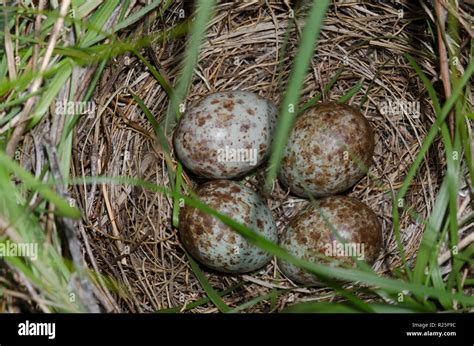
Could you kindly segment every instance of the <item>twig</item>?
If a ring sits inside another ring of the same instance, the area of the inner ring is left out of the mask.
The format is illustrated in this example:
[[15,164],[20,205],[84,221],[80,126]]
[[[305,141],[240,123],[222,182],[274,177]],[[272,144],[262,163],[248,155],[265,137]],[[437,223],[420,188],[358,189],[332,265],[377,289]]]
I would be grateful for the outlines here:
[[[8,26],[9,21],[8,18],[7,9],[4,9],[4,44],[7,61],[8,70],[9,72],[9,76],[10,80],[15,80],[17,76],[16,71],[16,67],[11,36]],[[7,6],[6,0],[1,2],[6,6]]]
[[306,293],[311,293],[311,291],[307,289],[301,288],[294,288],[281,285],[278,285],[267,282],[253,277],[248,275],[242,275],[242,279],[259,285],[265,287],[270,288],[274,288],[291,290],[295,292]]
[[[77,228],[74,221],[70,218],[58,217],[58,223],[63,231],[63,234],[66,239],[69,251],[76,270],[78,274],[77,281],[78,292],[84,304],[90,312],[98,313],[100,310],[95,297],[92,284],[86,276],[84,262],[82,254],[80,242],[76,233]],[[63,182],[55,148],[48,140],[43,146],[50,163],[50,169],[54,178],[60,184],[57,184],[57,189],[60,196],[67,199],[69,198],[68,194],[61,182]]]
[[[441,0],[436,0],[435,7],[436,15],[438,20],[437,27],[437,32],[439,52],[440,70],[442,83],[443,82],[445,97],[447,100],[451,95],[451,85],[449,73],[449,65],[446,46],[444,41],[445,37],[445,26],[447,14],[446,11],[441,2]],[[454,114],[453,110],[451,110],[448,117],[448,125],[450,133],[452,139],[454,139]]]
[[[102,191],[107,210],[112,227],[112,232],[115,237],[118,238],[117,243],[118,248],[122,256],[124,254],[124,250],[125,250],[124,246],[120,239],[120,233],[116,224],[115,219],[114,213],[109,200],[108,195],[105,184],[102,184]],[[125,257],[120,257],[120,256],[116,259],[121,260],[121,263],[126,265],[127,261]],[[128,255],[128,250],[127,253]]]
[[[474,242],[474,233],[471,233],[459,242],[457,248],[458,246],[458,251],[462,250],[463,249],[469,245]],[[449,250],[441,254],[438,258],[438,264],[441,265],[448,260],[451,256],[451,250]]]

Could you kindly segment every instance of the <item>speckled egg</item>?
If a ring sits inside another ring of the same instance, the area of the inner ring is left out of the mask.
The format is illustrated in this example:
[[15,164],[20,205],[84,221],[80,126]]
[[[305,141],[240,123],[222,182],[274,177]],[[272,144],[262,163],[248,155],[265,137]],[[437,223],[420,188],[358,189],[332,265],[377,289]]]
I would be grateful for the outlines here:
[[211,179],[231,179],[244,175],[258,166],[268,157],[270,150],[272,135],[276,123],[277,109],[272,102],[252,92],[235,91],[213,93],[201,99],[197,104],[190,106],[180,119],[174,134],[174,146],[176,155],[185,167],[198,176]]
[[[180,212],[179,225],[179,232],[184,245],[193,257],[212,269],[229,273],[241,273],[253,271],[267,264],[272,256],[249,242],[242,236],[217,218],[195,208],[186,205]],[[277,243],[277,230],[275,222],[269,209],[254,191],[233,181],[225,180],[218,180],[208,182],[202,185],[195,191],[196,197],[213,209],[232,218],[236,221],[252,229],[270,241]]]
[[[380,253],[382,245],[382,230],[376,215],[367,205],[354,198],[345,196],[332,196],[318,200],[304,208],[289,222],[280,239],[280,245],[293,255],[307,261],[334,266],[341,266],[346,265],[355,266],[354,258],[363,260],[370,264],[374,263]],[[305,284],[319,284],[316,276],[285,261],[279,260],[279,267],[284,274],[293,281]]]
[[280,181],[290,189],[292,193],[306,198],[309,194],[317,198],[340,193],[350,188],[364,176],[371,164],[374,150],[374,135],[370,124],[360,111],[348,105],[335,103],[327,103],[305,110],[296,120],[284,151],[279,174]]

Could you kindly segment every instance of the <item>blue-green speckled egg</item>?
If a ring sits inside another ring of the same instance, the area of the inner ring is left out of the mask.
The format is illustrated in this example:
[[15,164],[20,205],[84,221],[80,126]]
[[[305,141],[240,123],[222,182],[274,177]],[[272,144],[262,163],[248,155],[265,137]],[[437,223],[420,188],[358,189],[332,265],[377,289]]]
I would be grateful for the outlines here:
[[265,161],[269,155],[274,128],[276,123],[277,109],[272,102],[252,92],[238,91],[212,93],[202,98],[194,105],[190,106],[180,119],[174,134],[173,140],[176,156],[188,170],[199,176],[210,179],[231,179],[244,175],[257,167]]
[[[382,233],[380,224],[376,215],[367,205],[354,198],[345,196],[332,196],[318,200],[304,208],[292,218],[280,237],[280,246],[296,257],[315,263],[325,264],[332,266],[347,265],[351,266],[355,264],[354,258],[365,261],[370,264],[374,263],[380,253],[382,245]],[[316,276],[286,261],[279,260],[278,265],[282,272],[293,281],[305,284],[319,284]]]
[[340,193],[348,189],[358,182],[366,173],[371,164],[374,150],[374,135],[370,124],[360,111],[348,105],[335,103],[326,103],[305,110],[297,119],[288,140],[283,156],[279,173],[279,179],[285,186],[289,187],[292,193],[304,197],[310,196],[321,197]]
[[[230,273],[239,273],[250,272],[260,268],[269,262],[272,256],[256,246],[250,243],[242,236],[217,218],[195,208],[186,205],[180,210],[179,231],[183,244],[193,257],[210,268],[218,271]],[[217,180],[208,182],[198,187],[195,193],[201,201],[219,212],[228,216],[254,230],[270,241],[277,243],[277,227],[270,211],[258,194],[252,190],[233,181],[225,180]]]

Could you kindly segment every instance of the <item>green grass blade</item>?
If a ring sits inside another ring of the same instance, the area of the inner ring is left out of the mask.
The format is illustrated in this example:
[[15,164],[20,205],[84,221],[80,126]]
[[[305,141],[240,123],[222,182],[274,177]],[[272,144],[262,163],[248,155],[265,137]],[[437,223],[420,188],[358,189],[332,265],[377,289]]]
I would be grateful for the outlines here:
[[93,38],[83,44],[83,47],[88,47],[93,45],[99,42],[105,38],[137,22],[142,19],[142,18],[160,5],[162,1],[160,0],[154,0],[149,4],[145,6],[139,10],[133,13],[128,17],[114,26],[113,30],[107,33],[99,33]]
[[276,290],[275,292],[271,292],[267,294],[256,297],[232,309],[227,312],[230,313],[237,313],[249,308],[259,303],[270,299],[274,296],[278,296],[288,291],[289,290]]
[[231,311],[228,305],[223,301],[218,293],[212,287],[197,263],[194,260],[187,252],[186,254],[188,259],[190,263],[192,269],[196,277],[205,291],[210,300],[214,303],[219,310],[224,313]]
[[[175,197],[173,199],[173,205],[172,218],[173,226],[178,229],[179,223],[180,200],[180,199]],[[176,177],[175,192],[179,193],[181,192],[182,180],[183,167],[179,162],[177,166]]]
[[58,195],[45,185],[35,179],[29,172],[12,160],[2,151],[0,151],[0,165],[5,168],[22,180],[24,187],[30,189],[35,190],[46,200],[55,205],[57,209],[56,213],[59,215],[76,219],[80,217],[81,213],[78,209],[72,207]]
[[[323,90],[323,94],[324,94],[328,93],[338,80],[344,69],[344,67],[340,67],[337,71],[334,77],[324,86]],[[322,95],[321,93],[318,93],[299,108],[299,114],[300,114],[306,110],[306,109],[316,105],[319,101],[321,99]]]
[[[156,311],[158,313],[177,313],[184,312],[203,305],[206,304],[211,301],[208,297],[204,297],[202,298],[197,300],[193,302],[183,305],[175,307]],[[246,283],[242,282],[239,282],[238,284],[234,285],[231,287],[218,293],[219,296],[222,297],[241,287]]]
[[80,44],[81,47],[87,47],[93,44],[94,40],[102,30],[105,24],[109,19],[116,8],[120,4],[120,0],[108,0],[103,2],[99,9],[94,12],[91,17],[88,21],[88,29],[86,33],[82,38]]
[[28,127],[30,128],[36,125],[40,121],[44,114],[48,111],[49,107],[61,89],[67,81],[71,75],[72,71],[72,66],[69,61],[66,61],[57,72],[45,89],[38,102],[34,110],[30,121]]
[[[459,83],[453,90],[451,97],[446,102],[438,114],[435,122],[430,129],[413,163],[410,168],[404,181],[400,189],[397,194],[396,199],[393,203],[393,227],[398,230],[399,227],[398,221],[399,216],[397,207],[398,201],[403,199],[423,159],[434,140],[442,123],[445,121],[448,114],[459,96],[462,92],[464,87],[469,80],[474,70],[474,61],[471,61],[467,67],[464,74]],[[432,232],[429,232],[424,234],[420,248],[421,250],[418,255],[414,271],[414,278],[416,282],[421,283],[423,280],[425,268],[429,260],[429,245],[434,241]],[[446,209],[443,209],[443,214]]]
[[204,212],[217,218],[246,238],[248,241],[269,253],[322,277],[327,277],[346,281],[361,282],[383,288],[388,292],[397,293],[405,290],[420,295],[437,298],[453,299],[474,306],[474,298],[460,293],[455,293],[447,292],[423,285],[406,282],[401,280],[384,277],[380,277],[376,274],[356,269],[347,269],[335,267],[331,267],[316,263],[309,262],[296,257],[290,254],[285,250],[276,244],[269,241],[251,229],[227,216],[222,214],[196,199],[176,193],[175,191],[164,188],[153,183],[137,179],[126,177],[82,177],[78,179],[72,179],[69,183],[79,184],[86,183],[103,183],[126,184],[136,186],[140,186],[151,191],[159,192],[174,197],[182,198],[185,203]]
[[363,82],[359,82],[350,89],[349,90],[345,95],[339,98],[338,103],[346,103],[354,96],[358,93],[363,86]]
[[326,11],[329,4],[329,0],[320,0],[314,2],[307,18],[301,41],[299,45],[298,52],[294,61],[292,70],[284,98],[281,107],[274,140],[272,146],[272,152],[269,163],[269,169],[266,179],[266,190],[270,189],[276,177],[287,139],[294,121],[295,117],[298,112],[297,107],[301,88],[305,79],[310,60],[314,54],[315,47]]
[[136,49],[132,48],[131,50],[133,54],[134,54],[145,64],[152,74],[156,79],[166,92],[167,96],[171,98],[173,96],[173,92],[172,88],[161,74],[156,70],[154,66],[150,64],[150,62],[141,55]]
[[191,25],[191,33],[187,47],[185,52],[184,63],[179,81],[175,89],[175,93],[171,99],[170,108],[169,106],[165,122],[165,132],[169,134],[180,114],[178,110],[179,105],[182,104],[188,92],[194,73],[194,69],[198,59],[200,46],[205,34],[208,24],[214,13],[214,8],[215,0],[197,0],[196,15]]

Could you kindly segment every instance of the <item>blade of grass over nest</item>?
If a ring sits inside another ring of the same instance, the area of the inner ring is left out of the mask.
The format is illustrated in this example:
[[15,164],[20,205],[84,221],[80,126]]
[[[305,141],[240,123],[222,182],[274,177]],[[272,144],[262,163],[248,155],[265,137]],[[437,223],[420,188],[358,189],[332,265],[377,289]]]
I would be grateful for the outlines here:
[[139,106],[144,113],[147,119],[153,127],[156,138],[162,149],[164,155],[171,186],[174,189],[174,183],[176,179],[175,174],[174,167],[173,163],[171,159],[171,150],[167,139],[162,128],[142,99],[132,91],[129,88],[129,92],[132,96],[135,101]]
[[[435,312],[438,310],[434,304],[431,305],[420,302],[410,295],[404,294],[407,292],[399,292],[395,294],[389,293],[382,289],[376,289],[372,290],[385,301],[389,304],[393,304],[394,302],[397,306],[405,308],[411,311],[422,312]],[[365,292],[365,289],[360,290]]]
[[[467,248],[456,255],[453,256],[457,259],[453,265],[452,270],[448,279],[447,285],[449,290],[453,288],[456,283],[456,276],[451,274],[454,272],[460,273],[464,265],[470,266],[470,267],[474,266],[473,256],[474,254],[474,244],[470,244]],[[470,281],[467,279],[464,282],[464,286],[468,285]],[[470,280],[474,280],[474,279],[470,279]]]
[[[75,15],[76,18],[81,19],[87,16],[95,10],[103,1],[104,0],[89,0],[81,3],[77,8]],[[76,2],[76,6],[77,4],[79,2]]]
[[[158,313],[178,313],[188,311],[194,308],[201,306],[210,302],[210,300],[207,296],[197,300],[180,306],[175,307],[156,311]],[[218,293],[219,296],[222,297],[228,294],[245,285],[245,282],[239,282],[238,284],[234,285],[229,288]]]
[[[441,108],[438,97],[435,90],[433,86],[413,57],[407,54],[406,57],[410,64],[414,69],[417,73],[428,92],[431,99],[435,114],[439,114],[441,112]],[[393,225],[396,242],[399,253],[405,268],[406,274],[409,280],[412,280],[412,272],[409,266],[402,243],[401,238],[400,231],[398,225],[399,221],[399,217],[398,212],[393,214]],[[398,205],[399,198],[398,200],[394,195],[394,203],[396,199]],[[435,221],[435,224],[440,224],[440,223]],[[439,209],[442,209],[441,205]]]
[[267,300],[272,298],[274,296],[278,296],[284,293],[290,291],[288,290],[278,290],[278,288],[275,292],[271,292],[267,294],[259,296],[248,301],[228,311],[228,313],[236,313],[242,311],[251,307],[259,303]]
[[[288,14],[289,21],[285,31],[283,42],[279,49],[278,54],[278,62],[276,75],[277,77],[276,84],[280,90],[287,87],[282,85],[283,77],[283,73],[286,62],[285,60],[288,56],[287,51],[292,31],[295,29],[297,22],[297,17],[300,12],[302,1],[296,1],[293,5],[293,7]],[[299,36],[298,30],[295,30],[295,34]]]
[[139,106],[152,126],[155,134],[159,143],[164,151],[168,154],[170,154],[170,147],[167,139],[162,128],[158,122],[144,102],[139,96],[129,89],[128,91],[132,96],[134,100]]
[[302,86],[306,76],[310,60],[314,54],[315,47],[326,11],[329,4],[329,0],[320,0],[313,3],[304,28],[303,33],[293,65],[283,101],[280,108],[280,114],[274,139],[272,146],[272,151],[269,163],[269,169],[266,178],[265,187],[269,191],[276,177],[285,146],[296,115],[298,111],[297,107]]
[[[459,170],[459,160],[454,161],[452,156],[454,152],[461,153],[458,132],[456,135],[457,150],[453,150],[450,138],[446,124],[442,124],[441,129],[443,142],[446,149],[446,155],[448,166],[447,174],[445,178],[446,182],[446,189],[442,189],[439,193],[444,192],[447,197],[438,195],[437,201],[430,217],[429,227],[425,232],[420,247],[417,258],[417,265],[415,268],[418,279],[421,280],[424,274],[424,266],[428,260],[432,253],[432,247],[437,235],[437,230],[441,229],[441,225],[443,221],[443,217],[448,206],[447,200],[449,200],[449,220],[450,228],[454,230],[451,237],[454,242],[454,247],[457,243],[457,199],[458,185],[457,185]],[[438,98],[431,83],[418,66],[414,60],[410,61],[420,76],[432,99],[436,114],[441,112]],[[440,268],[430,268],[435,272]],[[442,301],[443,305],[447,305],[447,301]],[[440,198],[443,200],[438,204]],[[434,265],[437,266],[437,260]]]
[[195,17],[191,24],[190,35],[185,52],[182,71],[177,85],[175,89],[175,93],[171,99],[170,105],[165,120],[165,132],[169,134],[180,115],[179,107],[184,101],[190,87],[194,73],[194,69],[199,57],[200,46],[205,34],[209,22],[214,15],[214,10],[215,0],[198,0],[196,3],[196,12]]
[[[471,107],[470,101],[471,87],[466,85],[465,91],[456,101],[454,109],[454,134],[452,156],[449,157],[447,174],[450,178],[448,181],[448,186],[450,193],[449,207],[450,245],[453,267],[459,267],[460,261],[457,255],[457,249],[459,244],[458,225],[457,213],[458,215],[457,201],[460,182],[462,178],[461,171],[461,163],[463,151],[471,178],[472,176],[470,143],[465,141],[467,132],[466,128],[465,115]],[[449,36],[453,41],[452,49],[448,49],[449,60],[454,62],[462,60],[461,51],[461,41],[458,17],[450,11],[448,13],[448,32]],[[458,85],[461,72],[456,63],[451,63],[449,70],[449,83],[454,87]],[[449,278],[454,277],[456,282],[458,291],[463,291],[462,277],[459,271],[451,271]],[[455,2],[450,0],[450,4],[453,8],[457,8]],[[443,142],[449,141],[450,137],[443,136]],[[447,157],[448,157],[448,150],[445,144]]]
[[253,230],[242,224],[223,214],[194,198],[180,194],[175,191],[165,188],[154,183],[128,177],[91,177],[85,176],[83,177],[69,180],[68,183],[73,184],[94,183],[107,184],[105,183],[120,184],[124,184],[141,187],[151,191],[158,192],[174,197],[182,198],[185,204],[198,209],[206,213],[215,217],[242,235],[246,240],[273,255],[321,277],[332,278],[345,281],[360,282],[378,287],[392,293],[398,293],[402,291],[409,291],[413,293],[429,297],[438,298],[443,297],[447,299],[456,300],[474,306],[474,298],[464,294],[447,292],[423,285],[385,277],[380,277],[374,273],[367,272],[356,268],[348,269],[336,267],[330,267],[322,264],[310,262],[294,256],[289,253],[278,245],[268,240]]
[[[445,149],[447,166],[446,177],[449,197],[448,202],[448,221],[450,233],[450,245],[447,244],[451,250],[451,254],[453,259],[453,266],[455,266],[457,260],[455,254],[459,242],[458,229],[458,205],[457,207],[460,176],[460,157],[462,152],[460,139],[459,126],[459,121],[464,121],[463,117],[456,113],[455,122],[456,126],[454,143],[451,143],[451,139],[448,127],[444,123],[441,129],[442,137]],[[457,289],[461,292],[462,288],[461,277],[459,272],[455,272],[456,281],[458,285]],[[456,107],[456,112],[458,111],[458,107]]]
[[[57,148],[58,158],[60,170],[62,176],[68,176],[70,171],[72,152],[73,137],[71,132],[68,136],[63,136],[63,134],[68,127],[73,118],[72,116],[67,116],[64,125],[63,129],[61,129],[60,138]],[[70,100],[74,99],[76,85],[75,83],[70,83]],[[57,114],[55,116],[61,116],[63,115]]]
[[[393,203],[392,214],[393,212],[393,226],[397,231],[399,228],[399,220],[398,201],[402,201],[412,182],[418,169],[428,150],[435,138],[441,125],[446,119],[449,112],[459,96],[463,91],[464,87],[469,80],[474,70],[474,61],[471,61],[467,67],[464,74],[459,83],[453,90],[452,95],[448,98],[440,111],[436,115],[436,120],[428,132],[418,153],[407,174],[402,186],[399,190]],[[429,259],[429,255],[426,251],[422,251],[418,254],[414,272],[414,278],[415,282],[420,283],[423,281],[425,269]],[[432,234],[428,233],[428,235],[424,234],[430,239],[425,241],[431,242]],[[424,236],[420,246],[423,246]],[[410,58],[407,54],[407,58],[410,62]]]
[[345,298],[349,301],[350,305],[358,309],[359,311],[367,313],[373,313],[375,312],[372,307],[372,305],[367,303],[349,290],[342,288],[344,287],[339,287],[335,286],[337,287],[335,288],[337,292],[341,297]]
[[[45,89],[41,88],[34,93],[30,93],[11,100],[12,101],[5,102],[0,104],[0,110],[10,108],[14,106],[23,104],[30,98],[37,95],[41,94],[44,90]],[[3,117],[1,120],[0,118],[0,124],[1,126],[5,122]]]
[[273,280],[273,284],[275,285],[272,289],[271,291],[271,295],[269,299],[270,301],[270,311],[268,312],[272,312],[276,310],[277,309],[278,297],[279,293],[278,295],[279,289],[275,286],[277,286],[281,277],[280,273],[277,271],[274,279]]
[[[439,235],[437,245],[436,243],[431,252],[429,263],[429,275],[427,276],[426,283],[428,285],[430,279],[435,288],[446,290],[446,286],[444,282],[442,277],[441,268],[438,262],[439,251],[444,242],[443,239],[445,239],[448,231],[448,227],[449,223],[445,222]],[[440,303],[446,311],[447,310],[452,309],[452,305],[450,301],[444,299],[440,299]]]
[[186,251],[186,255],[193,271],[196,277],[205,291],[209,298],[221,312],[225,313],[230,311],[230,307],[224,302],[216,291],[212,287],[202,271],[199,266],[190,255]]
[[[174,166],[171,157],[171,151],[166,137],[160,125],[141,98],[130,90],[129,91],[129,92],[145,114],[148,120],[151,124],[154,130],[157,139],[163,150],[170,183],[172,189],[179,193],[181,191],[182,179],[182,173],[183,169],[181,163],[177,162],[177,171],[175,175]],[[174,227],[178,228],[180,205],[180,199],[176,197],[173,198],[172,222]]]
[[41,96],[34,110],[28,126],[30,128],[38,124],[48,109],[63,86],[69,78],[72,72],[72,65],[70,60],[68,59],[57,72],[50,82],[49,82],[45,88],[45,92]]
[[[73,20],[72,24],[75,36],[76,37],[80,37],[81,35],[81,30],[82,26],[80,21],[74,20]],[[76,0],[72,0],[70,5],[71,7],[70,14],[71,18],[75,19],[77,15],[78,7],[78,1]]]
[[344,67],[340,67],[337,71],[334,77],[325,85],[323,89],[323,93],[319,93],[317,94],[305,103],[299,108],[299,114],[300,114],[310,107],[314,106],[318,103],[322,96],[322,94],[325,94],[329,92],[334,85],[338,80],[344,69]]
[[0,151],[0,162],[3,167],[7,169],[13,174],[22,180],[24,187],[37,191],[44,199],[55,205],[57,209],[56,212],[59,215],[76,219],[80,217],[80,211],[76,208],[71,207],[67,202],[40,181],[38,181],[26,170],[11,159],[2,151]]
[[11,109],[4,117],[0,119],[0,126],[1,126],[7,123],[17,115],[21,110],[21,108],[19,107],[13,107],[15,108],[11,108]]
[[163,88],[169,98],[172,98],[173,94],[173,92],[172,88],[165,79],[146,58],[135,49],[131,49],[131,52],[137,56],[147,67],[158,82]]
[[79,46],[83,47],[87,47],[91,45],[93,41],[98,35],[102,30],[105,24],[111,17],[116,8],[120,4],[120,0],[108,0],[103,2],[99,9],[95,11],[88,20],[88,29],[83,37],[80,39]]
[[[175,197],[173,199],[173,205],[172,218],[173,226],[178,229],[179,221],[180,203],[180,199]],[[175,191],[176,193],[180,193],[181,189],[182,181],[183,166],[178,162],[177,166],[176,177]]]
[[339,98],[338,103],[347,103],[353,97],[358,93],[363,86],[363,81],[358,83],[350,89],[349,90],[345,95]]
[[276,76],[276,85],[282,88],[285,86],[283,84],[282,86],[283,77],[283,73],[285,65],[285,58],[287,55],[287,50],[289,42],[290,35],[295,25],[295,21],[289,21],[286,29],[284,39],[282,44],[278,52],[278,62]]
[[[107,60],[102,60],[99,65],[95,72],[94,76],[89,85],[84,97],[83,102],[88,102],[91,98],[94,91],[107,63]],[[68,119],[71,119],[65,123],[65,129],[62,133],[62,140],[68,136],[69,136],[77,122],[81,119],[79,114],[75,114]]]
[[90,39],[89,42],[85,42],[82,46],[87,47],[91,46],[99,42],[105,38],[139,21],[150,12],[159,6],[162,2],[162,0],[154,0],[149,4],[145,6],[139,10],[131,14],[125,19],[121,21],[114,26],[113,30],[107,33],[100,33],[93,38]]
[[38,290],[37,297],[32,297],[39,309],[44,312],[62,311],[67,312],[86,312],[79,295],[75,302],[70,299],[70,293],[78,294],[69,284],[74,279],[70,270],[71,264],[60,256],[56,250],[57,246],[47,241],[46,233],[41,224],[39,218],[31,209],[23,196],[22,187],[12,182],[9,170],[6,165],[0,164],[0,212],[0,226],[4,232],[0,239],[3,242],[8,240],[12,243],[36,245],[35,255],[26,256],[5,256],[5,263],[15,271],[26,281]]
[[75,46],[62,47],[60,46],[56,47],[55,52],[63,56],[70,57],[79,65],[91,65],[102,60],[111,58],[134,50],[138,51],[142,48],[147,47],[153,44],[161,43],[166,39],[174,39],[185,35],[189,30],[189,20],[177,23],[175,26],[153,33],[135,39],[119,40],[114,35],[109,38],[114,42],[112,43],[97,44],[86,48]]

